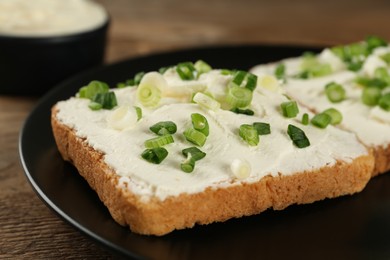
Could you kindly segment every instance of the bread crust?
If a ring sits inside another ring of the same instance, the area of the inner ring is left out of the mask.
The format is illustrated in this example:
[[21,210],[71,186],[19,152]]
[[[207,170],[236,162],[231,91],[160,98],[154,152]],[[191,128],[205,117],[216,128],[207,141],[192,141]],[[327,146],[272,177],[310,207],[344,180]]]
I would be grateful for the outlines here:
[[380,174],[386,173],[386,172],[390,171],[390,144],[386,146],[381,146],[375,147],[373,148],[373,152],[375,159],[375,168],[373,172],[372,177],[374,177]]
[[314,171],[303,172],[292,175],[266,176],[256,183],[235,185],[227,188],[208,188],[203,192],[192,194],[182,194],[178,196],[170,197],[162,201],[156,197],[151,198],[148,202],[144,202],[141,198],[129,190],[118,187],[119,176],[104,162],[102,153],[91,148],[85,140],[77,136],[73,130],[56,119],[57,110],[53,107],[51,121],[56,144],[63,158],[73,164],[78,170],[81,175],[97,193],[101,201],[105,204],[115,221],[124,226],[128,225],[134,233],[162,236],[176,229],[190,228],[197,224],[208,224],[260,213],[270,208],[281,210],[293,204],[302,204],[359,192],[364,188],[371,177],[374,167],[374,158],[371,154],[354,159],[352,163],[339,162],[330,167],[324,167]]

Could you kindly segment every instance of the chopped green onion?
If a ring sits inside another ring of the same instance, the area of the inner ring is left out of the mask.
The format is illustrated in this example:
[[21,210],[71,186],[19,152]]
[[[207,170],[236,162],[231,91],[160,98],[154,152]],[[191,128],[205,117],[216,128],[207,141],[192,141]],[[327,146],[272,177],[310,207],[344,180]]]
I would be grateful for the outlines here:
[[323,113],[329,115],[331,118],[330,124],[335,125],[340,124],[343,118],[341,112],[334,108],[329,108],[322,112]]
[[386,111],[390,111],[390,93],[388,93],[384,95],[380,98],[379,103],[379,105],[382,109]]
[[234,159],[231,163],[230,168],[235,177],[239,179],[244,179],[249,177],[251,172],[251,166],[249,162],[244,159]]
[[288,127],[287,132],[289,136],[293,142],[294,145],[299,148],[304,148],[310,146],[310,142],[306,135],[304,131],[297,127],[293,125],[289,124]]
[[380,88],[374,87],[365,87],[362,92],[361,98],[363,103],[368,106],[373,106],[377,105],[382,95],[382,91]]
[[189,154],[191,154],[191,157],[196,161],[203,159],[206,155],[207,154],[196,147],[190,147],[182,150],[182,154],[187,157],[188,157]]
[[129,79],[128,79],[124,82],[117,83],[117,87],[120,88],[126,87],[129,86],[134,86],[139,85],[142,79],[145,74],[145,72],[137,72],[139,73],[135,74],[133,78]]
[[311,123],[315,126],[321,128],[326,128],[331,122],[332,118],[327,114],[323,113],[319,113],[312,118]]
[[220,73],[223,75],[233,75],[234,74],[234,70],[223,69],[222,68]]
[[208,109],[215,111],[219,109],[221,105],[220,103],[211,97],[203,93],[199,92],[195,94],[193,98],[193,101],[199,105]]
[[389,52],[385,54],[380,56],[380,58],[386,62],[388,64],[390,64],[390,52]]
[[324,63],[320,63],[314,54],[310,53],[306,53],[303,57],[301,66],[302,72],[297,75],[298,78],[306,79],[315,77],[319,77],[331,74],[332,73],[332,69],[330,65],[331,64]]
[[236,86],[240,86],[244,80],[247,74],[247,72],[245,71],[236,71],[234,74],[232,81],[235,85]]
[[388,71],[387,68],[383,67],[379,67],[381,68],[377,68],[374,73],[374,77],[379,79],[385,82],[386,82],[386,86],[389,86],[390,84],[390,76]]
[[158,70],[160,74],[164,74],[168,69],[172,68],[172,66],[164,66],[166,67],[162,67]]
[[150,139],[146,140],[144,143],[145,147],[151,149],[149,148],[153,148],[162,147],[163,146],[174,142],[173,136],[168,134],[166,135],[160,136]]
[[360,85],[366,87],[376,87],[382,89],[386,87],[388,85],[387,82],[384,81],[380,79],[376,78],[373,78],[360,77],[356,78],[355,82]]
[[197,78],[197,72],[192,62],[182,62],[184,63],[179,63],[176,67],[176,71],[179,75],[182,80],[193,80]]
[[230,111],[235,113],[238,114],[243,114],[251,116],[254,115],[254,111],[250,109],[241,109],[236,107],[236,108],[231,109]]
[[187,173],[191,173],[194,169],[195,165],[195,161],[191,156],[191,154],[185,161],[181,163],[181,167],[182,171],[186,172]]
[[203,133],[192,128],[189,128],[185,130],[183,134],[185,136],[186,140],[197,145],[202,147],[205,143],[207,138]]
[[198,113],[192,113],[191,116],[192,124],[195,130],[202,132],[205,136],[208,136],[209,134],[209,125],[207,119],[202,115]]
[[303,125],[308,125],[309,123],[309,115],[306,113],[304,113],[302,117],[302,121],[301,121]]
[[275,77],[279,79],[283,79],[285,78],[286,68],[285,64],[281,63],[279,63],[274,72]]
[[226,98],[227,103],[234,107],[242,108],[247,106],[251,104],[252,98],[252,91],[247,88],[243,88],[238,86],[234,86],[229,88]]
[[157,148],[147,149],[141,154],[142,158],[151,163],[158,164],[159,164],[167,157],[168,153],[168,152],[165,148],[159,147]]
[[168,134],[172,134],[176,133],[177,129],[177,127],[175,123],[171,121],[161,121],[151,126],[149,129],[156,134],[161,136],[164,135]]
[[361,61],[357,61],[353,62],[350,62],[347,66],[348,70],[356,72],[360,70],[362,68],[363,64],[363,62]]
[[136,111],[137,117],[137,121],[139,121],[142,117],[142,109],[140,107],[136,106],[134,106],[134,107]]
[[118,88],[122,88],[127,87],[126,83],[124,82],[121,82],[117,83],[116,87]]
[[325,93],[329,101],[333,103],[337,103],[343,101],[345,98],[346,94],[345,90],[341,85],[334,82],[330,82],[332,83],[328,83],[325,87]]
[[376,36],[368,36],[365,41],[366,41],[367,45],[368,48],[371,53],[375,48],[379,47],[386,46],[388,45],[387,41],[383,39]]
[[81,88],[78,93],[80,98],[85,98],[90,99],[92,100],[96,94],[103,93],[107,93],[109,90],[109,86],[104,82],[103,82],[95,80],[93,81],[91,81],[88,85]]
[[116,130],[120,130],[120,131],[125,129],[132,128],[137,123],[138,119],[137,112],[135,108],[128,105],[121,105],[123,106],[118,106],[117,108],[107,115],[106,120],[108,126]]
[[257,76],[251,73],[247,73],[246,82],[245,88],[248,89],[253,92],[257,85]]
[[293,118],[299,113],[299,109],[297,104],[296,101],[289,101],[281,103],[281,107],[283,116],[289,118]]
[[208,64],[202,60],[199,60],[195,62],[194,66],[196,70],[197,70],[199,75],[205,73],[206,73],[212,70],[212,67]]
[[270,124],[261,122],[256,122],[252,124],[254,125],[253,126],[256,130],[259,136],[260,135],[267,135],[271,133],[270,126]]
[[101,104],[103,109],[111,109],[117,106],[117,101],[116,96],[114,92],[109,92],[105,93],[98,93],[92,98],[92,102],[98,103]]
[[251,125],[244,124],[240,126],[239,131],[239,136],[246,142],[251,146],[255,146],[258,145],[259,141],[259,136],[258,132],[255,127]]
[[257,76],[249,72],[239,70],[234,73],[233,78],[231,82],[229,87],[231,88],[236,87],[240,87],[245,88],[253,92],[257,85]]
[[360,43],[355,43],[343,46],[338,46],[331,48],[332,52],[346,63],[348,69],[352,71],[356,71],[360,70],[363,64],[365,58],[369,55],[371,51],[368,44],[365,42],[358,42]]
[[95,102],[90,102],[88,105],[88,107],[92,110],[99,110],[103,108],[102,104]]
[[138,87],[136,95],[137,95],[137,99],[141,102],[141,104],[147,107],[153,107],[157,106],[161,99],[161,91],[159,87],[154,84],[146,83],[142,84],[142,82]]
[[137,73],[134,77],[134,85],[139,85],[142,79],[145,74],[146,73],[142,71],[142,72]]

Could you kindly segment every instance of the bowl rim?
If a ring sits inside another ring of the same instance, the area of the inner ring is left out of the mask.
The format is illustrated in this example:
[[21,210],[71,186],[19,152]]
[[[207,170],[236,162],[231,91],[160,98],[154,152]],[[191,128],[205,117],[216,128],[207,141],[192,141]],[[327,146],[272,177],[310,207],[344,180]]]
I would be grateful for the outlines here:
[[13,35],[1,34],[0,32],[0,42],[19,42],[31,43],[54,42],[68,42],[76,40],[78,38],[87,38],[92,36],[101,31],[107,31],[111,23],[111,17],[107,12],[107,19],[101,24],[97,26],[84,31],[81,31],[73,33],[59,34],[40,36]]

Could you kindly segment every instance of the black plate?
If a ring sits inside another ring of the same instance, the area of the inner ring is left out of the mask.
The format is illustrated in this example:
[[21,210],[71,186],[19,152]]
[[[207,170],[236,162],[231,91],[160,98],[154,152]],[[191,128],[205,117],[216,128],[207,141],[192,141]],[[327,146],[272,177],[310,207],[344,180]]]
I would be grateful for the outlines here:
[[111,249],[122,255],[134,257],[177,259],[193,258],[197,259],[212,258],[240,259],[245,258],[278,259],[295,258],[318,259],[390,259],[390,174],[375,177],[360,194],[315,203],[310,205],[294,206],[279,212],[270,210],[258,215],[205,226],[198,226],[192,229],[176,231],[163,237],[143,236],[132,233],[114,222],[105,207],[83,179],[78,174],[75,168],[62,160],[56,148],[50,125],[50,108],[56,101],[69,98],[83,85],[94,79],[105,81],[113,85],[132,76],[137,72],[155,70],[161,67],[184,61],[204,60],[217,68],[248,69],[257,64],[299,55],[305,50],[318,51],[319,49],[311,48],[280,46],[221,46],[172,52],[137,58],[87,72],[71,79],[57,87],[43,98],[26,121],[20,137],[20,156],[26,174],[34,189],[44,202],[64,219],[84,233]]

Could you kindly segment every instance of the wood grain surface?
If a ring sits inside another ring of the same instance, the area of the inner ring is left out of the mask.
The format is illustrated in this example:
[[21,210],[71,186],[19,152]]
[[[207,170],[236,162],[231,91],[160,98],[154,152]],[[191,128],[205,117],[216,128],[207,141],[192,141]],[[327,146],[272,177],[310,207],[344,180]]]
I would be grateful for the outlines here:
[[[261,43],[303,45],[317,45],[324,46],[347,43],[359,40],[370,34],[378,35],[390,41],[390,1],[382,0],[348,0],[344,1],[282,0],[267,1],[263,0],[243,0],[239,1],[221,0],[178,1],[178,0],[98,0],[110,12],[111,24],[105,62],[109,64],[117,61],[155,52],[201,46],[225,44]],[[19,131],[26,117],[37,102],[37,97],[0,96],[0,259],[114,259],[118,257],[100,246],[63,221],[42,203],[33,191],[25,176],[19,161],[18,146]]]

